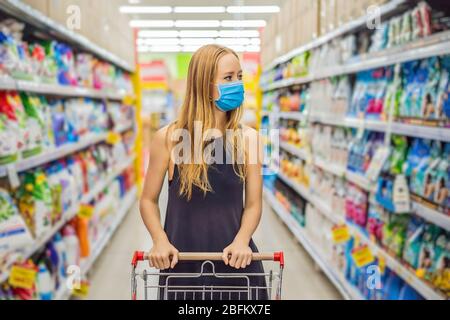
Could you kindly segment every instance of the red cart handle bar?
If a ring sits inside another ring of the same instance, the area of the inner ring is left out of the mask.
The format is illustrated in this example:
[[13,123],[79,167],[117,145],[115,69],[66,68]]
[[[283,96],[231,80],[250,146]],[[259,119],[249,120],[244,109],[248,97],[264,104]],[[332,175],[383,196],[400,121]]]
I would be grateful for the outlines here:
[[[207,260],[212,261],[222,261],[222,253],[179,253],[179,261],[205,261]],[[280,263],[280,267],[284,268],[285,263],[284,260],[284,252],[276,252],[274,253],[253,253],[252,258],[253,261],[274,261]],[[138,262],[148,260],[148,253],[141,251],[135,251],[132,261],[132,266],[136,267]]]

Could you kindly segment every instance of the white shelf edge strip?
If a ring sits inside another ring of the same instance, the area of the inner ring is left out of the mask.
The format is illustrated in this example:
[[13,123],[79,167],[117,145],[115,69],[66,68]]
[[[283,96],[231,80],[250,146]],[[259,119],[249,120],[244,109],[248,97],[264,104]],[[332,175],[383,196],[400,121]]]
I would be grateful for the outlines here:
[[306,115],[301,112],[296,111],[294,112],[280,112],[278,113],[278,117],[284,119],[289,119],[301,121],[305,120],[307,117]]
[[307,152],[298,147],[286,142],[280,141],[280,147],[285,150],[294,155],[306,161],[308,157],[307,156]]
[[52,20],[39,11],[18,0],[5,0],[0,2],[0,9],[14,15],[16,19],[30,23],[50,30],[49,34],[54,33],[70,42],[74,43],[83,48],[127,71],[131,72],[135,69],[124,60],[92,42],[85,37],[70,30]]
[[[35,252],[41,248],[66,224],[75,217],[79,210],[79,206],[82,204],[88,203],[91,201],[100,193],[118,176],[128,167],[131,165],[135,158],[133,154],[125,163],[121,165],[117,168],[113,170],[113,172],[104,179],[97,184],[88,194],[84,195],[80,201],[66,212],[63,214],[63,218],[55,224],[45,236],[39,239],[35,239],[35,243],[29,249],[24,252],[23,259],[25,260],[29,259]],[[0,276],[0,284],[7,280],[9,276],[9,272],[5,272],[1,278]]]
[[[80,268],[82,271],[82,275],[86,276],[88,272],[94,263],[98,258],[103,251],[106,246],[108,242],[114,234],[120,224],[129,212],[133,206],[135,202],[137,195],[137,188],[135,187],[127,193],[122,201],[122,204],[118,211],[117,215],[115,219],[100,238],[94,245],[91,255],[81,264]],[[63,284],[56,292],[54,300],[68,300],[72,296],[72,292]]]
[[[398,122],[393,122],[390,131],[395,134],[428,139],[438,140],[446,142],[450,142],[450,128],[425,126],[423,125],[416,125]],[[318,122],[330,125],[356,128],[363,127],[367,130],[382,132],[387,132],[389,129],[389,124],[386,122],[374,120],[364,120],[348,117],[341,119],[333,119],[328,116],[313,116],[311,118],[312,122]]]
[[0,78],[0,90],[10,90],[28,92],[40,94],[75,97],[85,97],[101,99],[121,100],[125,98],[128,94],[123,90],[109,91],[111,90],[100,90],[91,88],[75,86],[69,86],[57,84],[49,84],[38,82],[29,81],[6,78]]
[[[96,134],[92,133],[93,134],[89,134],[80,141],[79,142],[66,144],[60,147],[55,148],[45,151],[35,156],[12,163],[16,167],[16,171],[19,172],[25,171],[56,160],[67,156],[78,151],[80,151],[92,145],[105,141],[108,135],[107,133]],[[7,176],[7,166],[3,165],[5,166],[0,166],[0,177],[4,177]],[[121,133],[128,130],[132,129],[132,125],[128,126],[124,126],[113,132]]]
[[[262,91],[268,91],[290,86],[303,84],[335,76],[348,74],[406,62],[409,61],[422,59],[434,56],[438,56],[450,53],[450,31],[445,31],[441,34],[439,33],[423,39],[393,49],[396,50],[387,50],[367,56],[355,62],[350,62],[346,64],[315,73],[313,72],[309,75],[305,77],[282,79],[262,87]],[[442,42],[436,43],[436,38]]]
[[[427,299],[435,299],[440,300],[445,298],[440,294],[423,281],[417,278],[415,274],[404,266],[396,259],[392,257],[383,249],[373,242],[361,231],[344,220],[338,217],[334,217],[332,209],[322,204],[321,200],[309,194],[304,196],[306,191],[299,188],[298,184],[292,181],[281,173],[278,177],[288,184],[306,200],[316,207],[325,217],[329,218],[332,222],[342,224],[340,223],[345,223],[349,226],[353,233],[359,236],[368,244],[375,255],[381,254],[385,259],[389,267]],[[299,193],[299,189],[303,191]]]
[[264,192],[266,200],[267,200],[272,208],[296,237],[305,249],[319,266],[334,285],[344,297],[346,299],[364,300],[363,298],[359,293],[357,289],[347,282],[340,272],[330,267],[328,262],[324,259],[324,255],[312,244],[313,242],[308,239],[308,237],[298,224],[285,210],[278,202],[274,196],[266,188]]

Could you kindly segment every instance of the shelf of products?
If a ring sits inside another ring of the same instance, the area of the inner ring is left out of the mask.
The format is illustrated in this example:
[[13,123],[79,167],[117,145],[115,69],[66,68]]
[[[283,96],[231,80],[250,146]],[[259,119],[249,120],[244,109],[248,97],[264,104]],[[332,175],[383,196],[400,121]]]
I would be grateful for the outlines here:
[[301,244],[336,287],[346,299],[358,300],[362,300],[362,298],[358,291],[347,282],[338,271],[330,267],[330,263],[325,259],[323,254],[314,246],[314,242],[309,240],[307,235],[304,232],[298,222],[289,215],[271,192],[265,189],[264,192],[265,198],[274,210]]
[[109,90],[103,90],[79,87],[63,85],[41,83],[22,80],[17,80],[4,78],[0,78],[0,90],[14,90],[46,95],[74,97],[83,97],[99,99],[122,100],[130,94],[122,90],[117,90],[116,92]]
[[435,56],[445,55],[450,53],[450,31],[446,31],[441,34],[437,34],[399,47],[371,54],[358,58],[356,62],[351,62],[345,65],[332,67],[320,72],[309,71],[311,74],[305,77],[290,78],[276,81],[267,86],[262,87],[263,91],[269,91],[296,85],[300,85],[328,78],[350,74],[386,66],[404,63],[410,61],[423,59]]
[[134,67],[129,65],[128,63],[104,49],[96,45],[84,37],[76,33],[53,21],[40,12],[23,3],[21,0],[6,0],[1,2],[0,3],[0,9],[5,12],[13,16],[17,19],[28,23],[38,29],[47,31],[55,37],[62,39],[70,43],[75,44],[81,48],[96,55],[101,58],[118,66],[129,72],[134,72]]
[[[79,212],[81,205],[89,204],[111,184],[117,177],[121,175],[123,171],[130,167],[133,164],[135,157],[133,156],[120,163],[110,171],[112,172],[95,184],[89,192],[82,196],[80,200],[72,205],[63,215],[64,217],[42,236],[35,240],[32,245],[28,246],[27,248],[21,256],[21,260],[26,260],[32,256],[37,251],[50,241],[59,230],[76,216]],[[9,272],[3,272],[0,277],[0,283],[1,283],[7,280],[9,276]],[[9,269],[14,263],[12,260],[9,267],[8,265],[5,269]]]
[[[301,54],[321,46],[333,40],[367,25],[367,22],[373,20],[373,14],[369,14],[361,17],[357,19],[354,19],[350,22],[302,46],[293,50],[285,55],[282,56],[276,59],[268,65],[264,67],[264,70],[268,70],[272,69],[278,65],[284,63]],[[394,0],[396,1],[391,1],[381,6],[379,12],[380,17],[393,12],[397,11],[405,2],[405,0]]]
[[[352,234],[362,238],[363,242],[369,245],[373,254],[381,256],[386,260],[386,264],[408,283],[426,298],[429,299],[445,299],[443,295],[435,291],[427,284],[416,276],[415,272],[410,270],[395,258],[393,257],[378,245],[372,242],[368,236],[357,227],[336,216],[331,207],[326,206],[323,202],[323,200],[311,194],[308,190],[291,179],[282,174],[278,174],[279,178],[282,180],[294,190],[303,198],[306,200],[319,210],[319,212],[329,219],[336,225],[347,224],[351,230]],[[272,203],[270,199],[268,203]],[[267,199],[267,193],[265,193],[266,197]]]
[[282,142],[281,140],[280,145],[280,147],[283,149],[305,161],[309,158],[307,153],[308,152],[296,146],[286,142]]

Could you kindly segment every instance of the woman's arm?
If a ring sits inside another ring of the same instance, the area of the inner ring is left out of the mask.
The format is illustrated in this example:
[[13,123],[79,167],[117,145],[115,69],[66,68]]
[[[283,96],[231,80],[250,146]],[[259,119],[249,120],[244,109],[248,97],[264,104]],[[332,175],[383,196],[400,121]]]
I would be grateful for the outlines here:
[[[248,150],[247,170],[247,174],[245,186],[245,205],[240,229],[232,244],[224,250],[223,260],[227,264],[238,269],[244,268],[250,264],[252,259],[252,251],[249,245],[250,241],[260,222],[262,211],[262,162],[263,152],[261,140],[258,134],[254,129],[246,128],[244,131],[244,137],[248,137],[245,149]],[[231,259],[227,258],[231,253]]]
[[140,203],[140,212],[145,225],[150,233],[153,241],[153,247],[150,252],[149,257],[150,266],[159,269],[165,269],[172,268],[178,263],[178,252],[176,248],[171,245],[161,223],[159,205],[159,197],[169,165],[170,157],[170,152],[166,142],[166,135],[169,129],[166,127],[157,132],[151,143],[150,150],[150,159]]

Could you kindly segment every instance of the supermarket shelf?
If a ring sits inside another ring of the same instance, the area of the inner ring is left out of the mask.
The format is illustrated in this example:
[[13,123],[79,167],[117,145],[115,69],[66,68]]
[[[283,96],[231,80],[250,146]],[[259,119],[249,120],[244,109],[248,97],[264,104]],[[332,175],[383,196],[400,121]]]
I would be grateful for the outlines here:
[[315,159],[314,161],[314,165],[323,170],[333,174],[340,177],[344,177],[345,175],[346,170],[344,167],[330,163],[331,162],[326,162],[320,159]]
[[12,90],[28,92],[39,94],[72,97],[83,97],[99,99],[122,100],[127,96],[127,92],[120,90],[113,91],[109,90],[100,90],[89,88],[55,84],[49,84],[38,82],[0,78],[0,90]]
[[416,276],[415,272],[409,269],[405,266],[398,260],[392,256],[379,246],[371,241],[365,234],[356,227],[348,223],[352,233],[357,235],[361,238],[364,243],[368,244],[371,250],[374,255],[383,257],[386,261],[386,265],[396,273],[412,287],[418,292],[425,298],[429,300],[445,300],[446,298],[444,295],[434,290],[433,288]]
[[121,205],[118,211],[117,215],[111,225],[105,233],[96,244],[93,245],[93,249],[92,253],[89,258],[82,262],[81,265],[82,274],[85,275],[88,273],[94,263],[106,246],[110,239],[129,211],[135,205],[137,197],[137,187],[135,187],[127,193],[125,197],[121,201]]
[[[121,202],[122,204],[118,211],[117,215],[111,225],[97,243],[93,246],[94,248],[92,253],[90,257],[83,261],[80,267],[83,276],[86,276],[88,272],[94,263],[100,255],[115,232],[120,224],[128,213],[135,203],[137,196],[137,187],[136,187],[129,191],[125,197]],[[56,292],[54,300],[68,300],[72,295],[72,291],[65,286],[61,286],[61,288]]]
[[278,112],[278,117],[283,119],[287,119],[300,121],[304,121],[307,119],[307,115],[301,112],[280,112],[279,114]]
[[[36,252],[52,239],[52,238],[59,230],[76,216],[79,211],[79,205],[82,204],[91,202],[95,197],[105,189],[110,183],[128,167],[131,165],[135,158],[135,156],[131,156],[128,160],[118,167],[110,174],[106,178],[101,180],[89,193],[82,197],[80,201],[66,212],[64,213],[63,218],[52,227],[42,238],[36,239],[32,246],[31,246],[25,250],[22,256],[24,260],[28,259]],[[0,275],[0,283],[1,283],[7,280],[9,276],[9,272],[6,272],[2,275]]]
[[314,242],[310,240],[304,231],[295,219],[285,210],[272,193],[265,189],[264,191],[265,199],[298,240],[301,244],[323,271],[326,275],[339,291],[345,299],[362,300],[363,298],[355,287],[349,284],[339,272],[330,266],[331,264],[325,259],[323,254],[313,244]]
[[434,56],[444,55],[450,53],[450,31],[445,31],[404,45],[374,53],[368,54],[357,58],[357,60],[346,64],[334,67],[327,67],[325,70],[316,72],[311,71],[309,76],[305,77],[285,79],[273,82],[269,85],[263,87],[263,91],[269,91],[281,88],[295,85],[299,85],[318,80],[340,75],[344,75],[377,68],[383,67],[414,60],[422,59]]
[[[385,260],[387,265],[399,275],[403,279],[424,297],[431,300],[442,299],[446,299],[443,295],[436,291],[426,283],[417,277],[414,272],[410,270],[399,261],[386,252],[386,251],[371,241],[365,233],[358,228],[348,223],[347,223],[353,235],[357,235],[366,243],[370,246],[371,250],[375,255],[383,257]],[[333,222],[338,224],[345,223],[343,219],[335,216],[331,207],[325,205],[321,199],[316,196],[309,194],[305,196],[305,190],[299,189],[296,183],[291,180],[287,177],[279,174],[279,177],[288,184],[304,198],[318,209],[324,216],[329,218]]]
[[413,202],[412,204],[414,213],[428,221],[447,230],[448,231],[450,231],[450,217],[441,212],[439,212],[417,202]]
[[118,176],[126,169],[135,161],[135,155],[131,156],[125,161],[112,170],[112,171],[106,178],[101,180],[92,190],[85,195],[84,195],[80,201],[80,203],[85,204],[89,203],[94,200],[95,200],[96,196],[100,194],[104,189],[108,187],[117,176]]
[[[20,172],[25,171],[56,160],[62,158],[93,145],[97,144],[107,139],[108,134],[106,133],[96,134],[93,133],[89,134],[80,141],[75,143],[66,144],[60,147],[51,149],[40,154],[29,158],[20,160],[10,165],[15,167],[15,172]],[[0,177],[4,177],[8,175],[8,165],[0,166]],[[125,126],[117,129],[116,132],[121,133],[131,129],[132,125],[128,126]]]
[[349,181],[357,185],[365,190],[369,192],[375,192],[376,188],[375,184],[371,183],[366,177],[356,173],[347,170],[345,174],[345,178]]
[[336,126],[358,128],[362,127],[368,130],[382,132],[386,132],[390,131],[391,133],[396,134],[427,139],[438,140],[446,142],[450,142],[450,128],[435,127],[409,124],[397,122],[393,122],[391,126],[386,122],[375,120],[371,120],[367,119],[363,120],[349,117],[338,119],[325,116],[312,116],[311,121]]
[[289,143],[280,141],[280,147],[285,150],[299,158],[303,160],[307,161],[309,157],[308,156],[308,152],[303,149]]
[[[328,42],[345,34],[358,29],[366,25],[367,21],[374,20],[369,16],[365,15],[346,24],[318,38],[307,44],[295,49],[284,55],[276,59],[265,68],[265,71],[273,68],[282,63],[286,62],[299,55],[307,51],[311,50],[320,46]],[[383,16],[397,11],[406,1],[404,0],[393,0],[382,6],[380,6],[380,12],[381,16]]]
[[94,54],[103,59],[108,61],[125,70],[130,72],[134,72],[134,67],[130,66],[127,62],[104,49],[96,45],[85,37],[74,32],[57,23],[40,12],[19,0],[2,0],[0,3],[0,10],[4,11],[20,21],[28,23],[34,27],[44,31],[61,40],[68,42]]
[[311,195],[308,189],[300,184],[296,182],[295,182],[284,174],[280,172],[279,171],[278,176],[279,178],[293,189],[307,201],[312,203],[311,199]]

